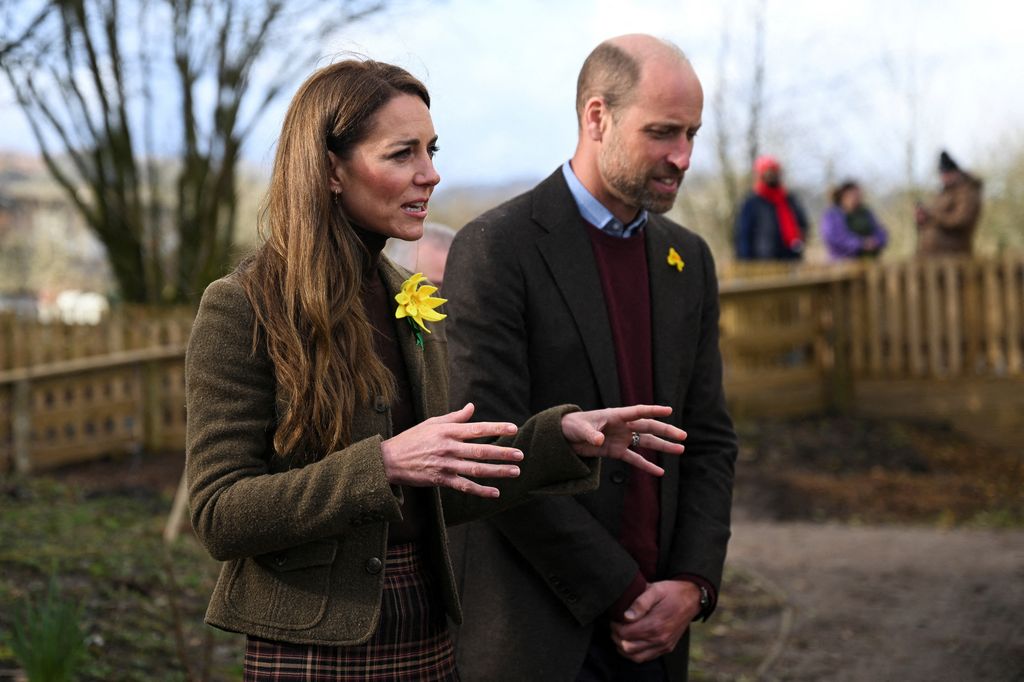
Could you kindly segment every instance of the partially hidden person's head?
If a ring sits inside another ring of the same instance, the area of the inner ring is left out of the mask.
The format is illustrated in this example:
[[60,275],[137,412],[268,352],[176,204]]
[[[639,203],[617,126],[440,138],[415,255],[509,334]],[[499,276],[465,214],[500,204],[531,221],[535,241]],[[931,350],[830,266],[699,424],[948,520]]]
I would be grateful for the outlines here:
[[423,236],[419,243],[415,269],[424,274],[431,283],[439,287],[443,285],[446,262],[456,231],[445,225],[434,223],[427,223]]
[[860,206],[862,202],[862,192],[858,183],[853,180],[846,180],[836,187],[832,194],[832,203],[848,214]]
[[755,161],[754,166],[754,174],[755,182],[761,182],[770,187],[776,187],[782,185],[782,168],[780,163],[776,157],[767,154],[759,156]]
[[456,233],[454,229],[444,224],[428,221],[424,225],[422,238],[414,243],[395,240],[390,241],[385,250],[386,255],[399,265],[412,272],[421,272],[432,285],[442,287],[447,256]]
[[961,168],[944,149],[940,154],[939,158],[938,169],[943,186],[948,186],[956,182],[963,174]]
[[576,107],[579,129],[579,141],[573,160],[573,170],[595,197],[620,219],[630,220],[640,208],[663,214],[673,206],[685,174],[690,166],[694,137],[702,124],[703,93],[699,79],[684,53],[675,45],[648,35],[632,34],[609,39],[596,47],[586,59],[578,77]]

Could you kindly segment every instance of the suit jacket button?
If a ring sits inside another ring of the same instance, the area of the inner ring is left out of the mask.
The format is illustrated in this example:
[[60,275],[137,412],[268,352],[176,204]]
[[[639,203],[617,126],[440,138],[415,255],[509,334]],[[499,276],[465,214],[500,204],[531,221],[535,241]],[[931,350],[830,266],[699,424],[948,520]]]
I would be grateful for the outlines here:
[[611,474],[610,479],[614,484],[622,484],[626,481],[627,477],[625,473],[621,471],[615,471]]
[[385,396],[378,396],[375,398],[374,409],[379,413],[383,413],[387,411],[388,405],[384,397]]
[[379,574],[383,567],[382,561],[378,557],[373,557],[366,561],[365,569],[368,573],[373,574]]

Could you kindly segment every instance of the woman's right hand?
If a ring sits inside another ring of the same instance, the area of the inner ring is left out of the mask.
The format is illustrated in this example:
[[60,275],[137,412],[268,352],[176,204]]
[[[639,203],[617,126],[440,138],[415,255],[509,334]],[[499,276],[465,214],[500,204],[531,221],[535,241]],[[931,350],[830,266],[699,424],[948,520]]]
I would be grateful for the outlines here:
[[494,487],[481,485],[470,480],[466,476],[477,478],[515,478],[521,473],[517,465],[490,462],[520,462],[524,454],[517,449],[493,445],[464,442],[470,440],[514,435],[518,430],[515,424],[500,422],[486,422],[468,423],[475,409],[473,403],[457,411],[431,418],[383,442],[381,448],[388,481],[393,484],[420,487],[449,487],[467,494],[495,498],[499,496],[499,490]]

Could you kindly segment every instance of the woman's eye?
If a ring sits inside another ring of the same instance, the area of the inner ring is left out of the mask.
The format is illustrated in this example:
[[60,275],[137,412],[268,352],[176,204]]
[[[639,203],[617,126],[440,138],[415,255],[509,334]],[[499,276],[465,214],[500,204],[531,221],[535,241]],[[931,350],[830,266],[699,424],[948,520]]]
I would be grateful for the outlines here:
[[440,151],[440,147],[436,145],[429,145],[427,149],[428,154],[431,159],[433,159],[437,152]]
[[402,160],[410,157],[412,152],[411,148],[405,148],[393,154],[391,158],[398,160]]

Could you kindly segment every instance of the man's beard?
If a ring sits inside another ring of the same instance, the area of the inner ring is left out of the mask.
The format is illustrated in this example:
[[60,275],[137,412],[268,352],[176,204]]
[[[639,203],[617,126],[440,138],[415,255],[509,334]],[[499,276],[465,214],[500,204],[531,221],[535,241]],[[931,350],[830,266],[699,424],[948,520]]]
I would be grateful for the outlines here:
[[667,178],[678,178],[681,187],[684,172],[674,169],[666,169],[662,172],[650,172],[632,167],[627,156],[616,141],[610,141],[598,159],[599,168],[612,194],[628,205],[659,214],[669,211],[674,205],[678,191],[670,195],[650,189],[648,184],[654,177]]

